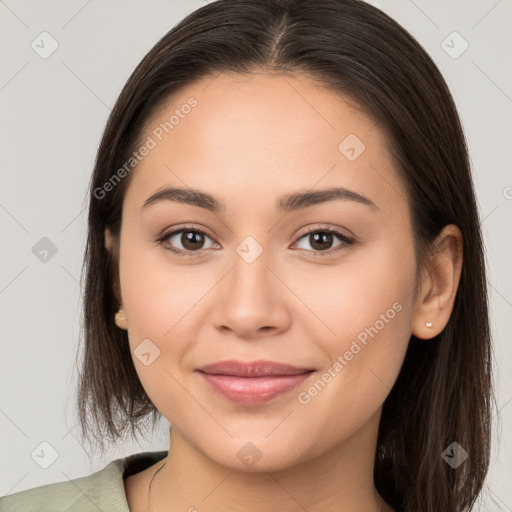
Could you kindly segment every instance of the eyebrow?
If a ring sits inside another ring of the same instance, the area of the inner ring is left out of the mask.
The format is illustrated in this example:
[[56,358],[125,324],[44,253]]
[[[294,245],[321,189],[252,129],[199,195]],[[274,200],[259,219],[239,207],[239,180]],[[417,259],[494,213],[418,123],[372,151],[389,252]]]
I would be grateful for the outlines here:
[[[326,189],[310,191],[312,190],[301,191],[286,195],[278,199],[276,206],[276,211],[285,213],[299,210],[335,200],[351,201],[378,210],[377,205],[370,199],[360,194],[343,187],[334,187]],[[209,194],[196,189],[190,189],[174,188],[170,187],[159,190],[146,199],[142,207],[143,211],[155,204],[166,201],[171,201],[190,205],[205,209],[216,214],[223,214],[226,209],[225,204],[221,202]]]

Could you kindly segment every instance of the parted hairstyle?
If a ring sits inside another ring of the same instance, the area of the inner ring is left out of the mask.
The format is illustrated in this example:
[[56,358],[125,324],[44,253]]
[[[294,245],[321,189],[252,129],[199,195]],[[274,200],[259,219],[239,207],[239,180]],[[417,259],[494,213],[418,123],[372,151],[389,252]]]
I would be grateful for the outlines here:
[[[377,8],[358,0],[217,0],[194,11],[164,35],[145,56],[128,79],[110,115],[99,146],[89,192],[88,235],[83,264],[84,304],[77,395],[81,437],[102,450],[107,442],[117,442],[127,433],[136,438],[147,419],[153,426],[161,416],[145,392],[134,367],[126,331],[117,328],[113,320],[120,303],[114,289],[118,276],[119,239],[123,199],[135,169],[106,193],[104,185],[125,164],[140,143],[145,124],[169,96],[197,80],[220,73],[250,73],[256,70],[276,74],[303,74],[351,100],[382,128],[395,168],[406,189],[411,212],[418,269],[423,268],[443,226],[455,223],[463,234],[463,266],[453,311],[445,330],[428,342],[411,337],[401,371],[383,406],[375,458],[374,481],[379,492],[395,509],[413,512],[466,511],[476,502],[488,471],[491,440],[491,414],[495,402],[492,386],[492,356],[483,244],[465,137],[453,98],[439,70],[423,48],[403,27]],[[470,455],[457,469],[444,462],[441,454],[453,442],[459,443]],[[108,227],[115,237],[111,254],[105,249],[104,232]]]

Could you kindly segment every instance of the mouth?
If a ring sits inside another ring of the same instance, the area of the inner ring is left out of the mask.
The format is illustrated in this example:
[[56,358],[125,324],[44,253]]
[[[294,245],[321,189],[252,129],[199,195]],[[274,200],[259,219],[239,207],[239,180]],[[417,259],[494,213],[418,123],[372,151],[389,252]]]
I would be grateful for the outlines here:
[[234,361],[222,361],[207,365],[197,370],[199,374],[206,382],[211,390],[229,400],[246,405],[255,405],[267,402],[289,391],[303,383],[316,370],[309,368],[292,366],[285,364],[269,361],[256,361],[252,362]]

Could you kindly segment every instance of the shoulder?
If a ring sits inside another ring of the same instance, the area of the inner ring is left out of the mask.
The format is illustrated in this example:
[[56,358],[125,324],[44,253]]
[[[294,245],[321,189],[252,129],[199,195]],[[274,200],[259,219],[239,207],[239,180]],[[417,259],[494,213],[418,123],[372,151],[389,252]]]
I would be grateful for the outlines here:
[[0,512],[85,512],[103,510],[107,510],[123,512],[129,512],[124,496],[123,481],[123,473],[126,459],[119,459],[112,462],[99,471],[88,476],[41,486],[23,491],[0,498]]
[[141,461],[148,463],[163,457],[166,452],[146,452],[115,460],[111,462],[101,470],[84,477],[37,487],[6,496],[0,498],[0,512],[95,512],[102,510],[113,512],[130,512],[127,504],[123,476],[127,469],[133,471],[134,465],[138,469],[141,465]]

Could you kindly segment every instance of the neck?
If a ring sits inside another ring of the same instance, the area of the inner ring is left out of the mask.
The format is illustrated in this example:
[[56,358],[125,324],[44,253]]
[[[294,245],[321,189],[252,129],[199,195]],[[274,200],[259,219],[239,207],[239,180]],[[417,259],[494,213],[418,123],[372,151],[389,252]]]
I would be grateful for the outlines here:
[[171,428],[169,455],[162,468],[154,480],[151,492],[151,512],[200,511],[207,508],[210,512],[231,511],[249,512],[273,509],[278,509],[282,512],[316,511],[329,512],[382,512],[391,510],[378,494],[373,484],[373,469],[380,412],[349,439],[316,458],[303,460],[292,467],[275,471],[243,471],[219,465],[187,441],[176,428]]

